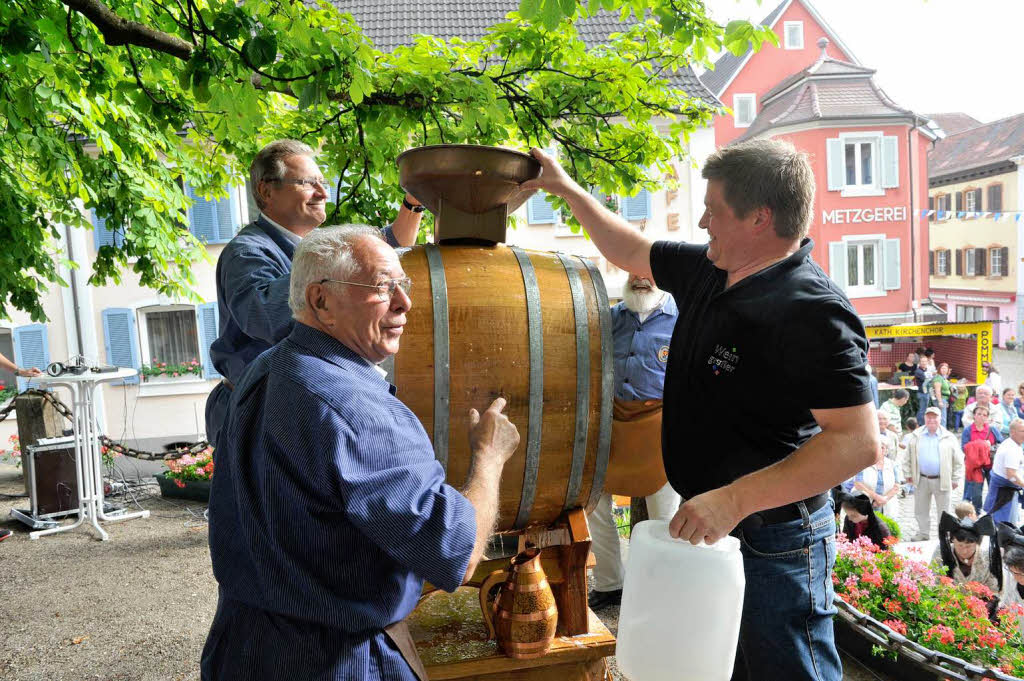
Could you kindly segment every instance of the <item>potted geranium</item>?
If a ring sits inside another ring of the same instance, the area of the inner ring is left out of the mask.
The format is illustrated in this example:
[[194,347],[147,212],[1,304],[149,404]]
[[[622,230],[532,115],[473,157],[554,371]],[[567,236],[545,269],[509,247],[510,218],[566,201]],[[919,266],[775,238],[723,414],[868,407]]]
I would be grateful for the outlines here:
[[21,467],[21,454],[20,441],[18,435],[12,434],[9,438],[10,449],[0,449],[0,461],[4,461],[17,467]]
[[[947,654],[981,666],[997,668],[1019,678],[1024,672],[1024,659],[1017,619],[1021,614],[1020,607],[1000,608],[994,621],[989,619],[989,602],[996,597],[987,587],[975,582],[959,586],[943,573],[945,568],[933,569],[923,561],[903,556],[893,550],[880,550],[865,537],[852,542],[841,533],[837,537],[837,556],[832,580],[837,597],[853,608],[881,622],[891,631],[934,651]],[[895,662],[876,658],[874,665],[870,659],[861,659],[871,666],[899,665],[888,671],[902,679],[926,678],[935,679],[934,675],[922,674],[902,659]],[[837,617],[837,638],[853,649],[844,619]],[[876,654],[885,651],[868,639],[864,647]],[[889,546],[897,542],[891,537],[884,542]]]
[[208,501],[212,476],[214,471],[214,465],[212,456],[213,448],[208,447],[195,455],[187,454],[179,458],[166,461],[167,471],[155,476],[159,483],[162,496],[168,497],[189,499],[199,501]]
[[16,386],[7,387],[4,382],[0,381],[0,406],[4,406],[8,401],[17,395],[18,391]]
[[153,358],[151,364],[143,365],[139,370],[144,382],[175,380],[184,377],[196,376],[201,378],[203,370],[202,365],[196,358],[177,364],[169,364]]

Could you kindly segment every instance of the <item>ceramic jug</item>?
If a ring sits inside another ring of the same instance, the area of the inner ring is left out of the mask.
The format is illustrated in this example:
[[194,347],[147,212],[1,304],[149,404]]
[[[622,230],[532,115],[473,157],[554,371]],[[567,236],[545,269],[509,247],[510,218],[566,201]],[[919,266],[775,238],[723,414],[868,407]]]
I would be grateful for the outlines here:
[[[507,656],[519,659],[537,658],[547,653],[555,636],[558,614],[554,596],[540,562],[540,549],[529,547],[512,559],[509,569],[493,572],[480,586],[480,601],[484,622],[490,637],[496,639],[499,647]],[[490,592],[498,586],[498,593],[492,604],[488,602]]]

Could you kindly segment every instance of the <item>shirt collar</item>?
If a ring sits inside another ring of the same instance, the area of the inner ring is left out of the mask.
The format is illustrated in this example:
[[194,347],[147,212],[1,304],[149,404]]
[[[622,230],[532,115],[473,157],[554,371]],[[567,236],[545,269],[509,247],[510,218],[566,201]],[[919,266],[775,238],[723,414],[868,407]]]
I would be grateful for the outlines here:
[[282,226],[271,219],[265,214],[261,212],[259,218],[278,230],[284,234],[282,235],[294,245],[298,245],[301,241],[301,237]]
[[722,293],[731,292],[749,285],[750,283],[760,281],[770,281],[794,269],[810,258],[814,243],[809,237],[805,237],[801,241],[797,251],[783,259],[745,278],[736,284],[725,289]]
[[311,351],[316,356],[341,368],[352,372],[361,378],[379,383],[390,388],[390,384],[385,380],[386,372],[349,348],[338,340],[321,331],[297,321],[287,339]]

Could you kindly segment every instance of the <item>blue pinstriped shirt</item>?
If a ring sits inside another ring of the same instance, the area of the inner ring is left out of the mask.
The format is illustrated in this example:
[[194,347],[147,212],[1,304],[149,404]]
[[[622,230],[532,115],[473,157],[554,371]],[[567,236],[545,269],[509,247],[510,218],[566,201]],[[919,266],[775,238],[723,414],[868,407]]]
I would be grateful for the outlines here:
[[390,387],[370,365],[335,339],[298,322],[287,338],[252,362],[234,389],[217,456],[210,505],[210,546],[214,572],[221,588],[217,611],[203,654],[202,677],[209,680],[415,679],[414,674],[381,629],[407,616],[416,604],[424,579],[450,591],[458,587],[466,570],[475,539],[475,512],[468,500],[447,484],[428,437],[414,414],[391,394]]
[[616,397],[623,400],[662,399],[671,337],[678,317],[678,307],[673,297],[666,293],[663,302],[645,321],[641,322],[638,314],[630,310],[621,302],[612,307],[612,316]]

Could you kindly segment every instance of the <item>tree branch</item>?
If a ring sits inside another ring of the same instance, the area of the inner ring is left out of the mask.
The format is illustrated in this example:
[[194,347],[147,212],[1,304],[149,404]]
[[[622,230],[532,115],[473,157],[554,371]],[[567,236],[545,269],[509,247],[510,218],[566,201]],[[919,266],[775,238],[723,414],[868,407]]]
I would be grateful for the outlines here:
[[106,43],[111,46],[132,45],[151,49],[168,54],[184,61],[190,58],[195,46],[173,35],[160,31],[141,23],[123,19],[99,0],[61,0],[65,5],[86,17],[99,29]]

